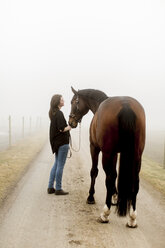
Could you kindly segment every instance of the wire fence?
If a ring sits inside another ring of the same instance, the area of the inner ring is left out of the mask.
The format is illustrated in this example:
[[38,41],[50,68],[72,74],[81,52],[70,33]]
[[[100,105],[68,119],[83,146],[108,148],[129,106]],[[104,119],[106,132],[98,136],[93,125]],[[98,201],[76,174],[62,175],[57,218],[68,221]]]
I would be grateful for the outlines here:
[[28,117],[22,116],[24,117],[17,118],[13,116],[9,115],[8,117],[1,117],[0,122],[0,150],[2,150],[6,149],[10,147],[20,140],[25,138],[28,136],[33,135],[38,132],[42,131],[42,130],[47,128],[47,121],[45,118],[41,117]]
[[[8,148],[13,145],[20,140],[23,139],[28,136],[33,135],[38,132],[42,131],[43,129],[47,129],[48,131],[48,119],[43,117],[37,116],[39,117],[27,117],[23,116],[18,118],[9,115],[9,116],[4,117],[0,117],[0,151]],[[150,131],[152,132],[147,132],[146,139],[146,143],[144,153],[149,158],[160,164],[165,170],[165,131]]]

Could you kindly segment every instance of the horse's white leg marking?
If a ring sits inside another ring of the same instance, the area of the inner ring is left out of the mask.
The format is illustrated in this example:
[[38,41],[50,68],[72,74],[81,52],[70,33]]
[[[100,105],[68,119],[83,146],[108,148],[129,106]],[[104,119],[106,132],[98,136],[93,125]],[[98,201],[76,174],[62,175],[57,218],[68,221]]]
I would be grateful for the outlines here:
[[117,195],[118,194],[113,194],[112,197],[112,204],[116,205],[117,203],[117,198],[118,200]]
[[107,206],[106,204],[103,209],[103,211],[100,216],[101,220],[104,222],[108,222],[109,220],[110,210]]
[[136,210],[134,211],[131,205],[129,216],[129,219],[127,225],[130,227],[136,227],[137,225],[136,216],[137,218],[137,211]]

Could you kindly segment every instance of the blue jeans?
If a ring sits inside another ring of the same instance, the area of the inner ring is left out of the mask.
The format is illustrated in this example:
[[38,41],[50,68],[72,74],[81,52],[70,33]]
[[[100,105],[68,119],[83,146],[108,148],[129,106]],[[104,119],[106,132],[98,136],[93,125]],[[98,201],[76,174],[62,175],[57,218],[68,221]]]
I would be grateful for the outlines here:
[[58,154],[55,154],[55,161],[50,173],[48,188],[52,188],[54,187],[54,183],[56,180],[56,190],[61,190],[62,188],[62,179],[63,171],[67,156],[69,147],[69,144],[65,144],[65,145],[60,146],[58,150]]

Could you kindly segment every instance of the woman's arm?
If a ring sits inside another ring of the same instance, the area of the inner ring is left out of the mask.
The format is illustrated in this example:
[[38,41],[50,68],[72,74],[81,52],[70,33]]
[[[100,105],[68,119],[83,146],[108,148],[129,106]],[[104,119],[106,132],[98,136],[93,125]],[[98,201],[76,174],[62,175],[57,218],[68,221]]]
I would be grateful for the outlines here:
[[60,132],[63,132],[70,131],[71,129],[70,125],[66,126],[68,127],[65,127],[63,131]]

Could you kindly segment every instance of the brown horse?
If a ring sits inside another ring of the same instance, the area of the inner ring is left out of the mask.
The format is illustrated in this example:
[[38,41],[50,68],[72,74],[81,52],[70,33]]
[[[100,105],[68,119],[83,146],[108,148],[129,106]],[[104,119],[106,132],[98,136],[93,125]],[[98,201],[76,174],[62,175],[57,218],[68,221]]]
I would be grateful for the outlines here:
[[[95,203],[94,196],[95,191],[94,187],[96,178],[98,173],[97,164],[98,166],[98,157],[100,150],[102,153],[102,163],[106,176],[106,185],[107,193],[105,205],[99,219],[100,222],[105,223],[109,222],[110,207],[111,209],[113,195],[117,194],[117,212],[119,216],[126,216],[129,212],[129,220],[126,226],[133,227],[137,227],[136,218],[136,197],[139,190],[139,174],[141,166],[141,159],[145,143],[145,115],[144,110],[140,103],[133,98],[124,96],[125,97],[109,97],[104,93],[98,90],[88,89],[76,91],[71,86],[74,95],[71,101],[71,112],[69,118],[69,123],[72,128],[76,128],[78,123],[89,110],[93,111],[94,116],[91,122],[90,129],[90,150],[92,159],[91,178],[91,184],[87,201],[87,203]],[[117,190],[115,182],[116,182],[117,174],[116,165],[118,152],[120,155],[120,160],[118,174]]]

